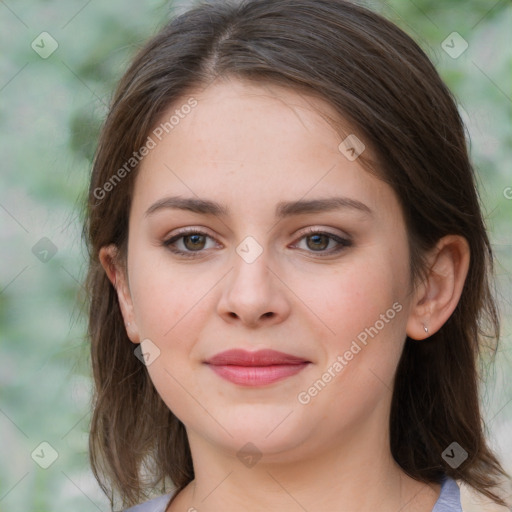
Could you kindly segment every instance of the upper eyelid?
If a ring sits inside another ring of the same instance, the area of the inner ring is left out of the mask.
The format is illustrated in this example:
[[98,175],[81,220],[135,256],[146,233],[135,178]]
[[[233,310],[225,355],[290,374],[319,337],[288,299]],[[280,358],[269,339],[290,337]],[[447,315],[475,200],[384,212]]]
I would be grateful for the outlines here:
[[217,238],[209,233],[205,228],[181,228],[179,231],[171,235],[167,235],[164,239],[164,242],[175,238],[178,239],[185,236],[195,234],[205,235],[217,241]]

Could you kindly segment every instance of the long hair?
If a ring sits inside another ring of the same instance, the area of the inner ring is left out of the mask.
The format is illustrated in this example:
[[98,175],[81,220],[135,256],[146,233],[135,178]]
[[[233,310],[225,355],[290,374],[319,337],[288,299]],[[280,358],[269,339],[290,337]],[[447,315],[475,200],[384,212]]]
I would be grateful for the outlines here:
[[[390,420],[390,444],[393,457],[408,475],[422,482],[439,482],[443,473],[460,480],[499,503],[504,504],[493,489],[505,472],[485,441],[479,402],[479,376],[478,359],[483,347],[495,347],[499,334],[499,319],[490,288],[492,273],[492,252],[480,208],[474,172],[468,156],[464,128],[453,97],[420,47],[405,32],[375,13],[344,0],[247,0],[200,4],[168,23],[138,54],[118,85],[99,141],[91,177],[84,234],[91,254],[87,285],[90,296],[89,323],[95,391],[90,438],[90,454],[93,471],[107,494],[119,493],[125,506],[139,502],[153,485],[171,483],[180,491],[195,477],[185,426],[168,410],[152,384],[144,365],[134,356],[133,347],[126,333],[116,293],[98,260],[99,248],[113,243],[125,255],[133,185],[138,166],[135,158],[163,113],[192,90],[228,76],[252,82],[269,82],[323,98],[357,132],[377,157],[377,162],[366,162],[368,169],[393,188],[404,212],[411,253],[410,270],[414,279],[426,270],[422,255],[447,233],[461,235],[468,241],[471,253],[469,270],[458,306],[440,330],[421,343],[407,338],[395,377]],[[455,440],[468,452],[468,459],[455,469],[444,461],[442,452]]]

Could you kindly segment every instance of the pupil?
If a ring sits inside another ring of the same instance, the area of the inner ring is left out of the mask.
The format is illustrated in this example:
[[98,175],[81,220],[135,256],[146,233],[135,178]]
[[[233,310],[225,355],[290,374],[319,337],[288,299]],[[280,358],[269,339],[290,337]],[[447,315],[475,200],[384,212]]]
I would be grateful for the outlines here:
[[[315,241],[312,243],[316,244],[313,248],[319,249],[324,249],[327,247],[328,243],[328,241],[326,235],[313,235],[309,237],[310,239]],[[322,238],[324,242],[320,247],[318,244],[319,241],[320,243]],[[325,243],[326,241],[327,239],[327,243]]]
[[201,247],[197,247],[197,245],[201,246],[201,240],[203,237],[203,235],[195,234],[191,235],[188,235],[185,240],[185,246],[186,244],[187,246],[186,241],[189,240],[192,242],[193,247],[188,247],[190,250],[190,248],[194,249],[203,248]]

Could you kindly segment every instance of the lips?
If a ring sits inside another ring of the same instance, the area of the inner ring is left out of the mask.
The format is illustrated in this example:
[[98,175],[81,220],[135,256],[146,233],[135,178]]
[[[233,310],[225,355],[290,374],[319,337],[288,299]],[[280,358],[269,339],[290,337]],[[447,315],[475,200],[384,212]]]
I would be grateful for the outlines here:
[[297,374],[311,362],[303,358],[272,350],[262,350],[254,352],[250,352],[245,350],[236,349],[223,352],[216,355],[211,358],[205,363],[219,376],[233,383],[245,386],[260,386],[272,383]]
[[207,361],[208,364],[217,365],[231,365],[251,367],[256,367],[276,365],[289,365],[310,362],[305,359],[288,354],[272,350],[262,350],[254,352],[239,349],[235,349],[219,353]]

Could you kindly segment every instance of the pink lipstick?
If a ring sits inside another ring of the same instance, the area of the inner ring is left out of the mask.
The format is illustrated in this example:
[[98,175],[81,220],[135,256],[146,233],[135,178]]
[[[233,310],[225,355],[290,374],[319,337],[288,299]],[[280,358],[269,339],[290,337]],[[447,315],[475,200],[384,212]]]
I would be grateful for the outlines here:
[[308,360],[288,354],[272,350],[261,350],[253,352],[239,349],[235,349],[220,353],[211,358],[206,362],[214,372],[221,377],[235,384],[246,386],[263,386],[294,375],[298,373],[310,363]]

